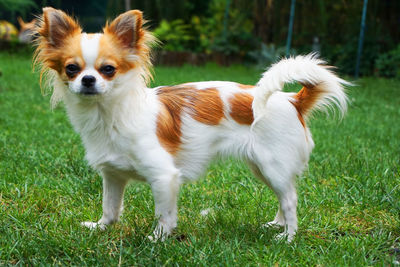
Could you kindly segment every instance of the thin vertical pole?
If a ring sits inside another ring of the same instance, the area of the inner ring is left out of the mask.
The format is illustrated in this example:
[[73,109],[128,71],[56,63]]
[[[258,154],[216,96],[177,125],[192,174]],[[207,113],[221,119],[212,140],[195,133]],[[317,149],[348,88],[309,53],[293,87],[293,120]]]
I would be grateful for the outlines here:
[[359,76],[359,70],[361,57],[363,45],[364,36],[365,28],[365,22],[366,18],[367,6],[368,0],[364,0],[363,11],[362,13],[361,26],[359,39],[357,56],[355,72],[355,78],[358,78]]
[[230,6],[231,2],[230,0],[226,0],[226,5],[224,17],[224,26],[223,24],[224,28],[223,33],[225,38],[227,38],[228,21],[229,17]]
[[286,56],[288,57],[290,54],[291,42],[292,38],[293,26],[295,10],[295,0],[293,0],[291,1],[290,18],[288,32],[286,47]]
[[125,0],[125,11],[127,11],[131,10],[131,5],[130,0]]

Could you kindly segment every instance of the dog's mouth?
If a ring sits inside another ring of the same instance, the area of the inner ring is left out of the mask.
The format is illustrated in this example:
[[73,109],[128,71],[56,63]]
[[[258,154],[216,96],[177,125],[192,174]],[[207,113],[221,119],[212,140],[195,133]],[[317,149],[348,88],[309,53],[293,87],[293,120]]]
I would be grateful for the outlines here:
[[96,92],[80,92],[79,94],[83,96],[87,96],[87,97],[100,95],[100,93]]
[[92,102],[92,101],[96,102],[103,98],[103,96],[105,93],[97,91],[91,90],[81,90],[77,92],[78,91],[69,90],[69,92],[79,98],[83,101],[88,101]]
[[91,93],[87,94],[80,93],[76,95],[80,96],[78,97],[80,98],[84,101],[97,102],[101,100],[102,98],[103,100],[103,94],[98,93],[96,94],[89,94]]
[[93,86],[89,87],[82,87],[80,91],[79,90],[79,94],[87,96],[92,96],[101,94],[100,93],[97,89],[97,88]]

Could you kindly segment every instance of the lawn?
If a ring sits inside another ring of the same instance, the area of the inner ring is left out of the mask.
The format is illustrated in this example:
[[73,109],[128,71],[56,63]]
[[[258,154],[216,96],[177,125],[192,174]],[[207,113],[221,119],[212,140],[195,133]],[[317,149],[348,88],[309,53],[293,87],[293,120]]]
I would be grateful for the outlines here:
[[[103,231],[90,230],[80,226],[80,221],[97,220],[101,215],[101,177],[88,166],[84,159],[84,152],[79,136],[73,132],[62,105],[51,112],[49,105],[49,96],[41,96],[37,74],[32,73],[30,55],[25,53],[20,55],[0,52],[0,173],[0,265],[36,265],[40,264],[126,266],[171,265],[236,266],[249,265],[301,266],[316,265],[330,266],[399,265],[400,257],[400,105],[399,81],[373,78],[365,78],[357,81],[358,86],[349,89],[351,103],[348,114],[342,122],[332,116],[318,115],[309,124],[316,144],[308,169],[298,181],[299,201],[298,211],[299,221],[298,235],[290,245],[272,239],[281,229],[264,229],[261,225],[274,217],[278,204],[271,191],[253,177],[245,165],[234,160],[215,162],[210,168],[205,178],[194,184],[187,184],[182,187],[179,203],[180,209],[177,236],[160,243],[152,243],[146,238],[154,228],[153,202],[149,185],[136,183],[130,185],[125,196],[125,211],[121,222]],[[202,80],[230,80],[253,85],[260,76],[260,71],[248,67],[238,66],[223,68],[211,64],[203,67],[156,67],[154,86]],[[211,209],[207,216],[200,215],[203,209]]]

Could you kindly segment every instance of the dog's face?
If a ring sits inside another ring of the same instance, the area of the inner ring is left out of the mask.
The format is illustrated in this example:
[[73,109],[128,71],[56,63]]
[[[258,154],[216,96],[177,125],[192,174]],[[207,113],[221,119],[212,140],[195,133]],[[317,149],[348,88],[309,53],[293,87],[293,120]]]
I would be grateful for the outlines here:
[[[68,51],[62,53],[59,59],[61,72],[59,74],[68,85],[69,90],[73,93],[88,96],[102,94],[109,92],[113,87],[114,80],[118,80],[118,76],[126,71],[120,68],[122,64],[119,58],[112,57],[104,48],[108,46],[108,44],[99,44],[105,42],[105,36],[101,34],[90,34],[80,33],[70,37],[70,40],[65,40],[70,43]],[[135,67],[129,65],[129,69]]]
[[67,85],[70,92],[79,96],[91,96],[107,94],[113,90],[118,84],[123,83],[124,75],[132,70],[140,68],[146,72],[146,67],[149,63],[149,50],[147,43],[152,40],[150,35],[142,27],[142,13],[137,10],[129,11],[119,16],[111,23],[106,25],[102,33],[92,34],[83,33],[77,22],[62,11],[51,8],[44,8],[40,25],[38,29],[39,37],[37,41],[38,45],[36,53],[37,57],[36,61],[43,64],[43,69],[50,69],[55,70],[60,79]]

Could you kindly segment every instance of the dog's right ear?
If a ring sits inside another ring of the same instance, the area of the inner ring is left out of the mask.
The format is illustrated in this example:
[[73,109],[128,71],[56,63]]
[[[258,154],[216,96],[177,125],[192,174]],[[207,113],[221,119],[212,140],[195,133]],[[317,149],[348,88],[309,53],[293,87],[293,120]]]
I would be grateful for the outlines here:
[[59,47],[62,43],[65,38],[71,35],[82,32],[78,23],[72,18],[63,12],[63,11],[48,7],[43,8],[43,13],[40,25],[38,29],[38,33],[47,40],[48,44],[55,47]]

